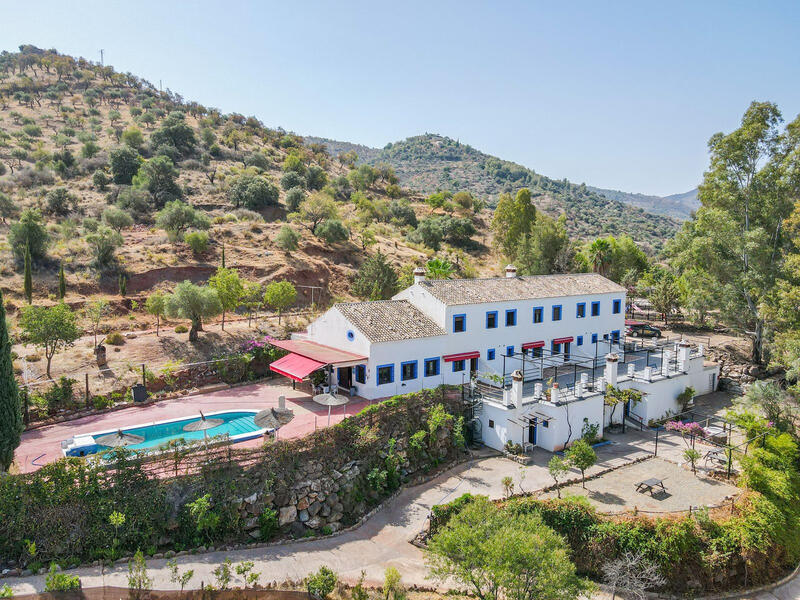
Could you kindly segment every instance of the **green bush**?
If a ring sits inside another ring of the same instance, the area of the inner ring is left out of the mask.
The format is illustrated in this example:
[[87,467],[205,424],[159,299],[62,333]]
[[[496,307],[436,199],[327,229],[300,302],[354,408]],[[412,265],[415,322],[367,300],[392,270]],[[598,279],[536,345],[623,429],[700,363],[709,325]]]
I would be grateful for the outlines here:
[[279,522],[278,519],[278,513],[273,509],[265,506],[264,508],[259,516],[258,522],[261,539],[265,541],[269,540],[277,531]]
[[105,339],[105,343],[115,346],[120,346],[124,344],[125,340],[123,334],[115,331],[108,334]]
[[207,233],[203,231],[192,231],[184,235],[184,240],[191,249],[194,255],[199,255],[204,253],[208,250],[209,242],[209,237]]
[[308,592],[312,597],[322,599],[326,598],[335,588],[338,582],[338,577],[336,573],[326,566],[322,566],[317,573],[309,575],[306,579],[306,587]]
[[188,332],[188,328],[184,325],[182,324],[178,324],[174,329],[175,333],[179,333],[179,334]]
[[45,592],[66,592],[81,589],[81,581],[77,575],[69,575],[58,571],[58,566],[53,562],[45,580]]
[[92,404],[95,409],[99,410],[112,407],[115,403],[113,398],[111,396],[101,395],[96,395],[92,397]]

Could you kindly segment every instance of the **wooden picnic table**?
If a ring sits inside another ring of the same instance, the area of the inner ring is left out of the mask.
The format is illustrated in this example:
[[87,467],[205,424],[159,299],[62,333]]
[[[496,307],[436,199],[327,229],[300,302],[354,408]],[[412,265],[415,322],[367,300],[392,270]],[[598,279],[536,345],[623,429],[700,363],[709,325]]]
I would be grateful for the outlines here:
[[663,483],[663,480],[655,478],[650,478],[639,482],[636,486],[636,491],[641,493],[648,492],[653,496],[654,489],[660,487],[663,492],[666,493],[666,490]]

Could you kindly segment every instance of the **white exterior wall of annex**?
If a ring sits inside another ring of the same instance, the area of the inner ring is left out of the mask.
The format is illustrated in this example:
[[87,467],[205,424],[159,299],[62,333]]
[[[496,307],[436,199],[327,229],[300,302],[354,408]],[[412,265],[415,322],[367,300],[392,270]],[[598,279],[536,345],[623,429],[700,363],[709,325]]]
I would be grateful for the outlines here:
[[[551,452],[562,450],[570,442],[580,439],[585,418],[587,423],[600,425],[599,436],[603,433],[603,395],[596,394],[586,398],[557,405],[545,401],[523,404],[522,410],[510,409],[497,402],[485,401],[480,415],[482,440],[485,445],[497,450],[502,450],[507,441],[520,444],[528,441],[528,431],[519,424],[523,422],[522,417],[535,413],[538,417],[539,422],[536,429],[536,446]],[[540,421],[547,416],[547,427]]]

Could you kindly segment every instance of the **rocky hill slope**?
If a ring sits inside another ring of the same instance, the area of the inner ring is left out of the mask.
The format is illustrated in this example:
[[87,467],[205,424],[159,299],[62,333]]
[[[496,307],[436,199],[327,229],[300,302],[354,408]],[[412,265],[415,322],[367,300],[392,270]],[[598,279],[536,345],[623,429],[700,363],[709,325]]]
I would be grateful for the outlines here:
[[656,196],[590,187],[591,190],[608,198],[638,207],[648,212],[664,215],[682,220],[690,219],[691,213],[701,206],[697,196],[698,192],[696,188],[688,192],[666,196]]

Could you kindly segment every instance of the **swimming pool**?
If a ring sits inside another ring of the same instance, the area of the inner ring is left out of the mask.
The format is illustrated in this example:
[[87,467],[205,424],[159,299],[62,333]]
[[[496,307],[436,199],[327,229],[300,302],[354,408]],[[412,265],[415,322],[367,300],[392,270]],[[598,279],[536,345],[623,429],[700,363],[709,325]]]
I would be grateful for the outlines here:
[[[183,431],[186,424],[201,420],[201,415],[168,420],[139,426],[122,428],[121,432],[144,438],[142,442],[125,446],[132,450],[148,450],[155,449],[168,443],[173,440],[182,438],[188,442],[200,441],[218,436],[227,436],[230,442],[237,442],[257,438],[263,435],[266,430],[255,424],[254,418],[258,411],[252,410],[207,412],[204,417],[222,420],[222,423],[205,431]],[[65,456],[81,456],[106,451],[110,447],[97,443],[96,438],[117,432],[117,428],[110,430],[78,435],[62,443],[62,448]]]

